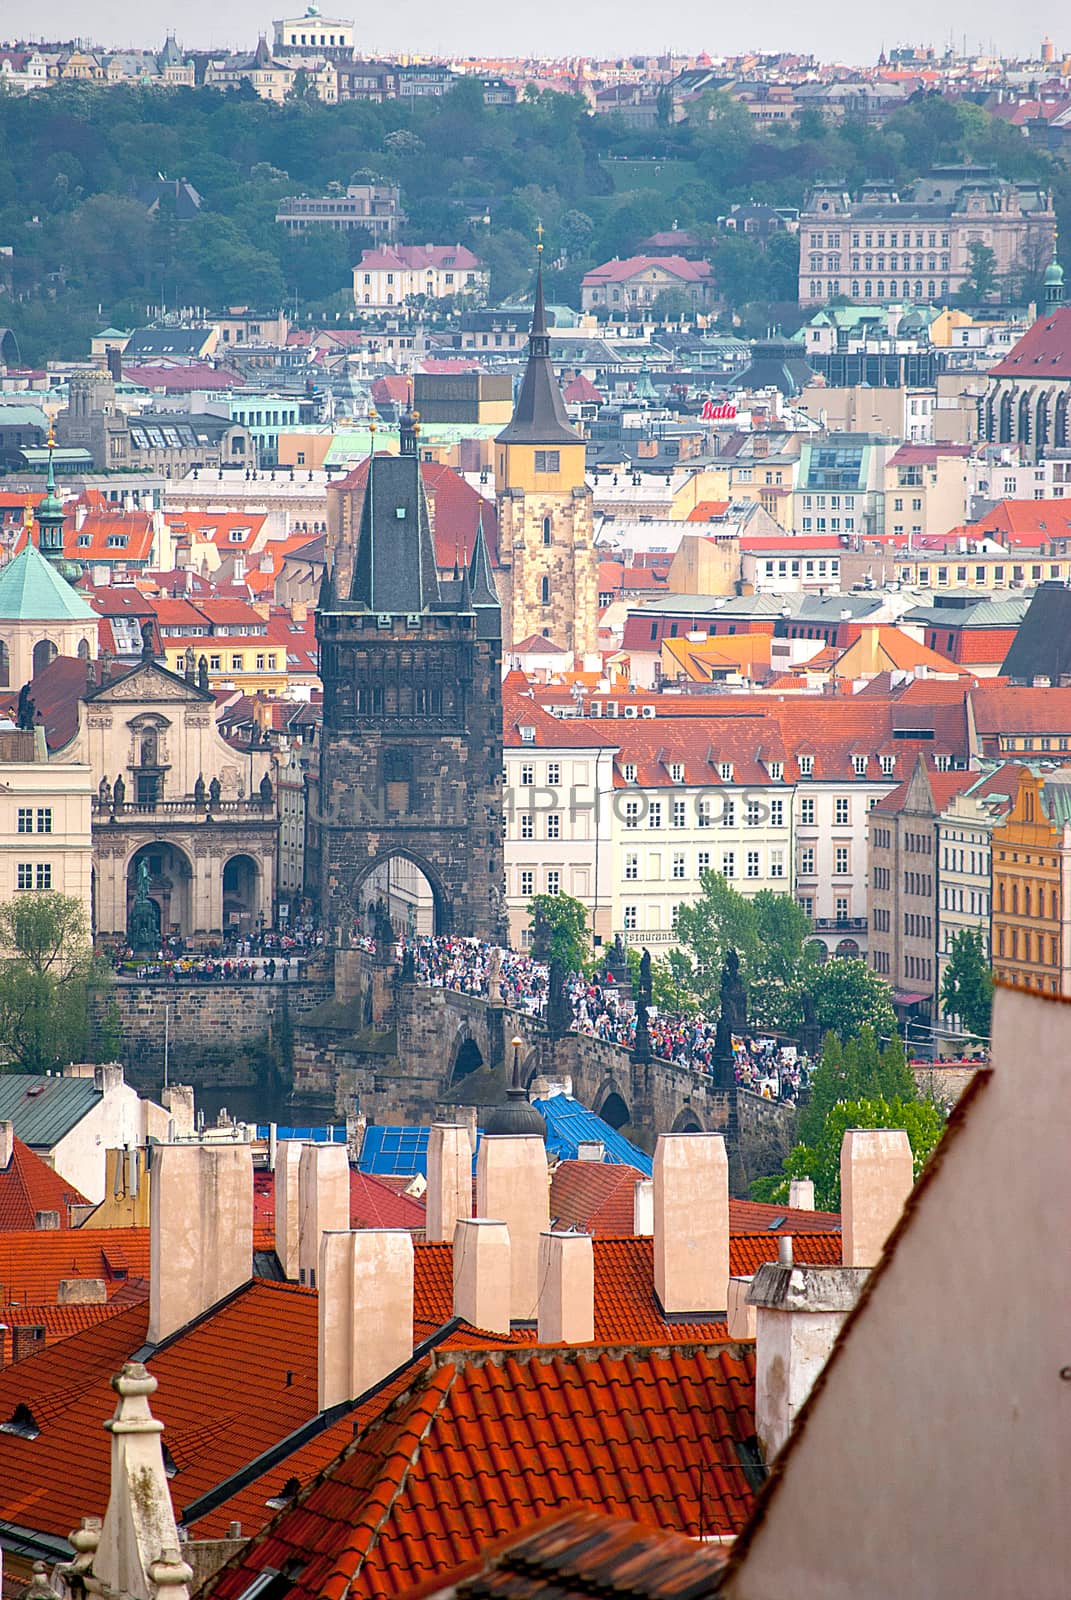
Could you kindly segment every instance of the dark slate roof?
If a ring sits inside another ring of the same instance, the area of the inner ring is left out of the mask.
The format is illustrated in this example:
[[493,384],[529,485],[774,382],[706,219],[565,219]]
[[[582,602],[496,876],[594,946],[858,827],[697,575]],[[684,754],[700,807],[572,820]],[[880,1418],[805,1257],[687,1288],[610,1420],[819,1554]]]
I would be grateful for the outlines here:
[[529,355],[511,421],[497,437],[499,442],[547,445],[579,443],[579,437],[569,420],[550,354],[550,337],[547,326],[541,267],[538,275],[529,343]]
[[476,534],[468,576],[470,602],[477,615],[477,635],[481,638],[501,638],[501,607],[488,552],[481,515]]
[[1071,673],[1071,590],[1060,584],[1042,583],[1035,592],[1002,666],[1001,674],[1017,682],[1030,684],[1041,676],[1057,684]]
[[102,1098],[102,1092],[96,1088],[94,1079],[10,1073],[0,1075],[0,1120],[13,1122],[15,1136],[34,1149],[52,1149]]
[[417,614],[441,601],[428,507],[416,453],[396,456],[380,455],[372,457],[363,505],[350,599],[376,614]]

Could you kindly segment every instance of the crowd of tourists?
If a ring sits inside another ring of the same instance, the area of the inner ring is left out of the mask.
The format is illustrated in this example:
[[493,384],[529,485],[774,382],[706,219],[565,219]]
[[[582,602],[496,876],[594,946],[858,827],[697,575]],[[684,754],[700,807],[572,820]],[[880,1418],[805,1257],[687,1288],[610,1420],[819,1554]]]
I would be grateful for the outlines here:
[[[417,982],[486,998],[494,994],[515,1010],[542,1017],[546,1011],[550,985],[549,967],[526,954],[465,937],[425,936],[406,941],[396,949],[399,961],[406,948],[411,953]],[[565,978],[563,989],[574,1031],[631,1049],[636,1045],[637,1015],[630,987],[616,985],[608,972],[591,978],[573,972]],[[807,1062],[793,1047],[771,1038],[732,1037],[736,1082],[767,1098],[794,1101],[806,1080]],[[646,1022],[653,1056],[709,1074],[714,1068],[716,1024],[706,1019],[675,1016],[650,1006]]]

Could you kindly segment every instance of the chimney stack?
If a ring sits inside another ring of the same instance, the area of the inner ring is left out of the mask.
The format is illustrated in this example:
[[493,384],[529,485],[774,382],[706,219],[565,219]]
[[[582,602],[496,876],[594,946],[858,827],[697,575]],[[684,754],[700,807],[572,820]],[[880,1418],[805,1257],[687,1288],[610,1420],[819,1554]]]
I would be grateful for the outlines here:
[[150,1300],[148,1342],[155,1345],[249,1280],[252,1274],[253,1206],[252,1152],[250,1144],[190,1144],[154,1146],[150,1200]]
[[642,1179],[634,1184],[633,1231],[636,1236],[651,1236],[654,1232],[654,1187],[652,1179]]
[[343,1144],[307,1144],[302,1147],[298,1180],[298,1281],[315,1287],[321,1236],[326,1232],[347,1232],[350,1224],[350,1176],[347,1150]]
[[14,1132],[13,1121],[3,1119],[0,1123],[0,1169],[6,1169],[10,1165],[13,1155]]
[[274,1228],[275,1252],[287,1280],[297,1282],[299,1277],[300,1192],[299,1174],[303,1145],[299,1140],[283,1140],[276,1143],[274,1169]]
[[710,1133],[661,1134],[657,1142],[653,1167],[654,1205],[654,1271],[656,1295],[664,1313],[703,1320],[723,1317],[727,1311],[729,1270],[729,1218],[728,1161],[723,1136]]
[[540,1344],[591,1344],[594,1340],[594,1271],[592,1238],[586,1234],[552,1231],[541,1234],[539,1245],[538,1340]]
[[815,1210],[815,1191],[813,1179],[791,1179],[789,1187],[789,1208],[804,1210]]
[[788,1437],[796,1417],[826,1361],[844,1321],[858,1299],[869,1272],[846,1267],[820,1267],[792,1264],[790,1249],[787,1262],[765,1262],[754,1276],[746,1301],[756,1319],[756,1429],[765,1461],[768,1467]]
[[873,1267],[879,1259],[887,1238],[900,1217],[914,1182],[912,1153],[906,1132],[902,1130],[849,1129],[844,1132],[840,1157],[842,1227],[842,1262],[847,1267]]
[[549,1229],[549,1187],[545,1143],[537,1134],[484,1135],[477,1158],[477,1215],[504,1221],[509,1229],[511,1265],[511,1320],[531,1323],[537,1318],[539,1243],[541,1234]]
[[194,1091],[192,1086],[175,1084],[164,1089],[161,1098],[163,1106],[168,1110],[170,1119],[169,1142],[193,1137],[195,1130],[195,1114]]
[[727,1317],[729,1339],[735,1341],[754,1340],[756,1336],[757,1316],[754,1306],[749,1303],[748,1296],[753,1281],[751,1277],[742,1276],[729,1278]]
[[326,1231],[321,1235],[317,1267],[318,1297],[318,1406],[321,1411],[361,1396],[413,1357],[414,1254],[411,1233],[401,1230]]
[[455,1316],[486,1332],[509,1335],[511,1320],[511,1247],[509,1230],[506,1223],[484,1218],[463,1217],[456,1221],[453,1239],[453,1310]]
[[431,1126],[428,1147],[425,1238],[431,1243],[455,1239],[455,1223],[470,1216],[472,1204],[472,1149],[468,1126],[437,1123]]

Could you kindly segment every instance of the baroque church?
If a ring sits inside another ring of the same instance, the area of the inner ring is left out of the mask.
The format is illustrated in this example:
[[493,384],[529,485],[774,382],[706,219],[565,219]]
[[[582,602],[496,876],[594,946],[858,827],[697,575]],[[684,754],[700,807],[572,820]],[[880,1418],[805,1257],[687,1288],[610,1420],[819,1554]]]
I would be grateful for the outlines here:
[[419,873],[431,894],[434,930],[499,940],[505,937],[501,679],[502,613],[481,526],[470,559],[445,580],[438,573],[418,450],[419,423],[410,410],[401,418],[400,454],[371,456],[352,566],[336,559],[325,570],[316,623],[324,697],[319,791],[310,830],[310,853],[319,858],[321,912],[330,927],[346,930],[377,899],[394,911],[393,883]]

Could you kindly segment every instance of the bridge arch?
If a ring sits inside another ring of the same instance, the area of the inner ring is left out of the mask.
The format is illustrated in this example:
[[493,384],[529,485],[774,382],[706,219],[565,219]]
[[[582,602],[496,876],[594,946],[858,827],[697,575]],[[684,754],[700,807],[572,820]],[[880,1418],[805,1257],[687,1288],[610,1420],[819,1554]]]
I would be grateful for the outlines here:
[[632,1114],[626,1099],[616,1085],[611,1082],[602,1091],[597,1101],[595,1109],[598,1116],[612,1128],[616,1130],[631,1124]]
[[449,1069],[447,1077],[449,1087],[454,1087],[470,1074],[485,1065],[485,1056],[477,1039],[471,1030],[466,1027],[462,1027],[455,1038],[451,1052]]
[[699,1133],[707,1131],[694,1107],[688,1103],[678,1112],[670,1131],[674,1133]]
[[[451,903],[443,882],[434,865],[421,855],[403,848],[393,848],[382,852],[359,873],[354,886],[355,903],[359,906],[359,917],[365,932],[374,933],[374,908],[378,901],[386,905],[396,936],[424,933],[447,934],[452,931]],[[430,897],[430,909],[425,903]]]

